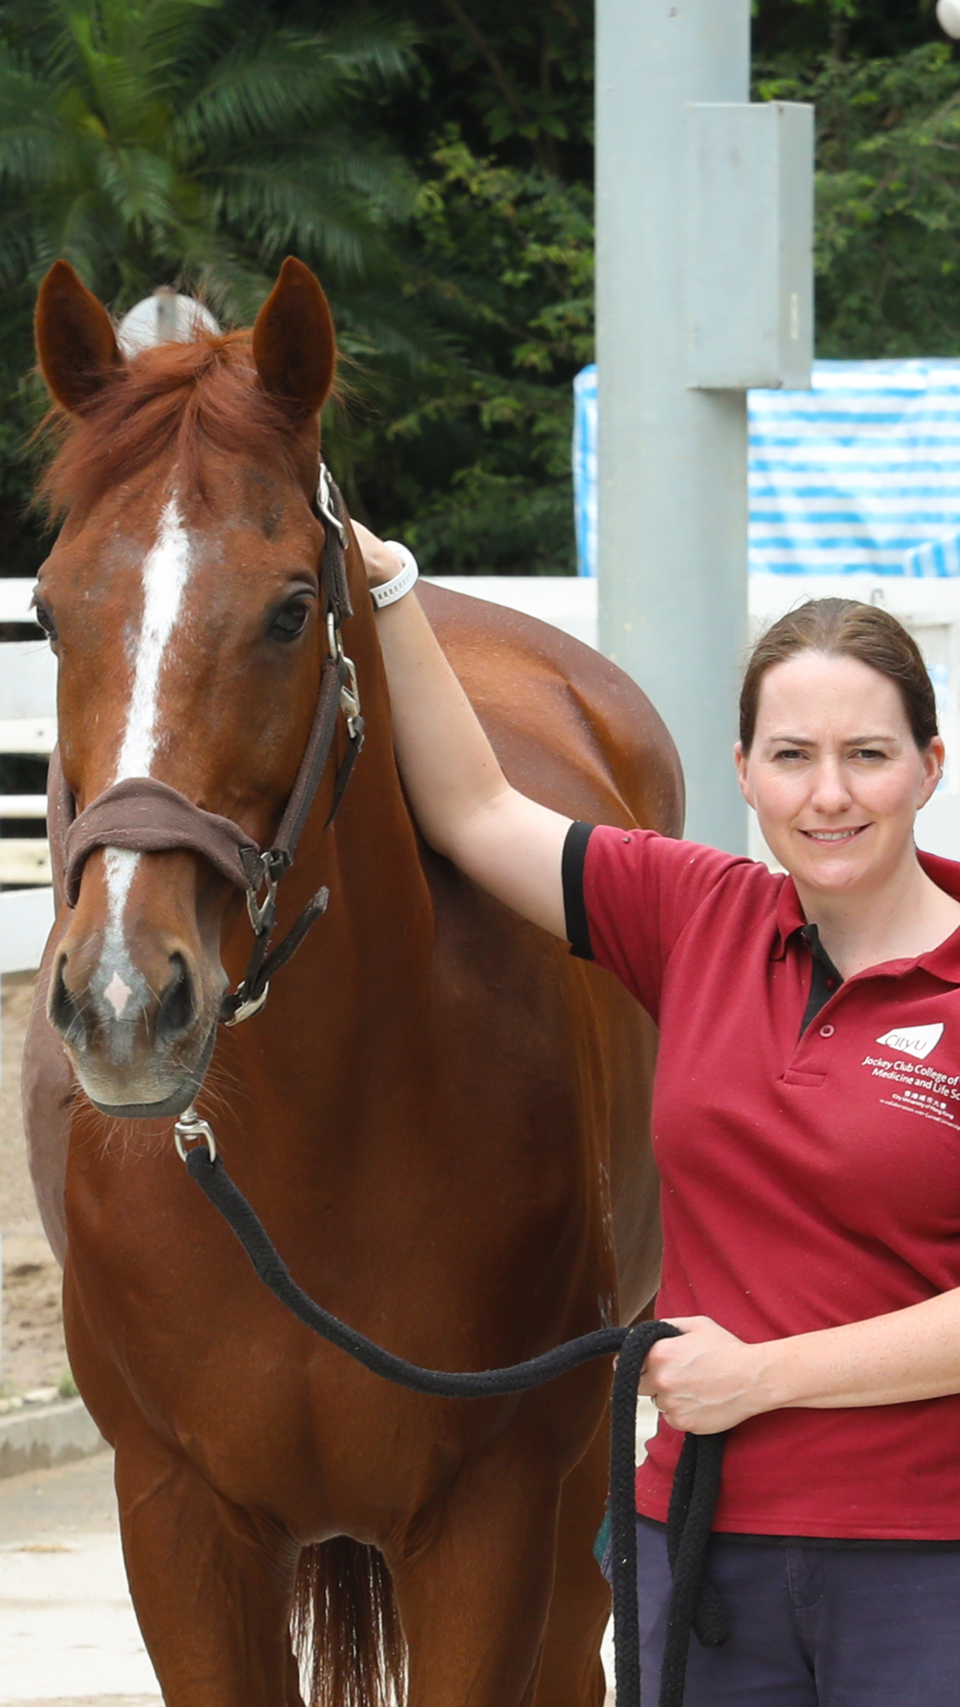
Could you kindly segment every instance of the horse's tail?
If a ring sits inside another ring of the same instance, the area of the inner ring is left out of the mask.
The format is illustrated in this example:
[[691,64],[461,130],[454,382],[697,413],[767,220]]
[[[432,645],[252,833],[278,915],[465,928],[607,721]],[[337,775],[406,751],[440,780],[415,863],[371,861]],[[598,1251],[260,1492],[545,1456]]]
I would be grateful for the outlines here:
[[294,1645],[302,1670],[308,1707],[402,1707],[406,1694],[406,1649],[389,1572],[379,1550],[343,1536],[303,1548],[298,1563],[291,1620]]

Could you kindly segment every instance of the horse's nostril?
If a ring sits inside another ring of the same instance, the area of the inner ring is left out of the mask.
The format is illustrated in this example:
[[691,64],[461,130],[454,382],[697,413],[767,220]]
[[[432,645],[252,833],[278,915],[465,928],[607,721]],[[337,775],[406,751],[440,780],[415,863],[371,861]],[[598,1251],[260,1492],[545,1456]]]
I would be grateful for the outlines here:
[[53,1026],[68,1043],[78,1043],[82,1037],[83,1031],[82,1016],[78,1004],[66,985],[63,973],[66,962],[66,956],[62,956],[57,967],[52,981],[48,1009],[50,1021]]
[[191,978],[184,958],[180,953],[174,953],[171,957],[172,976],[161,997],[156,1025],[158,1039],[169,1043],[182,1035],[194,1023],[195,1013]]

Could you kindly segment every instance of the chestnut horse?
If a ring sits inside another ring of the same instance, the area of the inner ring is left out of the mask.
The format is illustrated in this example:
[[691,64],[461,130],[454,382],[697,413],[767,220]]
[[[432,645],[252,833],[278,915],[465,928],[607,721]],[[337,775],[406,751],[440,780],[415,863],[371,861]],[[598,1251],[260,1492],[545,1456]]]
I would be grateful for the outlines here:
[[[367,1704],[405,1695],[410,1707],[579,1707],[603,1700],[599,1647],[609,1596],[590,1552],[605,1501],[608,1368],[594,1364],[522,1397],[441,1401],[391,1387],[312,1335],[267,1292],[176,1156],[171,1117],[197,1097],[230,1168],[302,1287],[336,1314],[394,1352],[434,1369],[499,1367],[641,1310],[654,1292],[659,1259],[655,1177],[647,1141],[654,1030],[616,982],[477,890],[417,838],[394,763],[388,696],[361,559],[352,538],[346,553],[354,612],[342,627],[362,693],[367,739],[333,826],[334,751],[279,899],[282,931],[323,883],[330,904],[253,1019],[218,1029],[220,998],[250,957],[250,927],[239,890],[195,849],[93,849],[72,907],[61,906],[42,972],[25,1073],[25,1105],[36,1184],[48,1231],[65,1256],[65,1313],[70,1363],[87,1405],[114,1449],[122,1538],[132,1597],[168,1707],[293,1707],[302,1701],[297,1651],[315,1701]],[[156,778],[268,847],[299,769],[327,650],[316,492],[320,410],[334,375],[334,337],[325,298],[309,270],[288,260],[252,331],[120,356],[109,315],[63,262],[46,277],[36,312],[40,365],[65,430],[45,491],[66,520],[38,582],[37,609],[58,653],[61,770],[78,812],[124,777]],[[581,818],[679,831],[680,771],[665,729],[635,686],[598,655],[547,627],[478,601],[424,587],[424,603],[514,783],[540,800]]]

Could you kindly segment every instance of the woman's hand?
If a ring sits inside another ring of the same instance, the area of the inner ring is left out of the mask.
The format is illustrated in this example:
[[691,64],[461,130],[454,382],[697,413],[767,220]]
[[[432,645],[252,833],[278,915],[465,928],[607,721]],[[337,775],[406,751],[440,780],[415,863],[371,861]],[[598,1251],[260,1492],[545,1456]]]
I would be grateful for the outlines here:
[[874,1318],[756,1344],[743,1342],[707,1317],[666,1318],[682,1331],[680,1337],[656,1342],[646,1360],[638,1391],[652,1397],[671,1427],[695,1433],[717,1433],[752,1416],[782,1408],[830,1409],[902,1403],[960,1393],[960,1287]]
[[351,524],[362,554],[369,586],[381,586],[401,573],[402,564],[396,554],[368,528],[351,518]]
[[726,1431],[749,1417],[774,1407],[762,1386],[763,1347],[746,1344],[706,1316],[688,1318],[666,1318],[682,1331],[680,1337],[657,1341],[646,1358],[638,1392],[651,1397],[671,1428],[700,1435]]

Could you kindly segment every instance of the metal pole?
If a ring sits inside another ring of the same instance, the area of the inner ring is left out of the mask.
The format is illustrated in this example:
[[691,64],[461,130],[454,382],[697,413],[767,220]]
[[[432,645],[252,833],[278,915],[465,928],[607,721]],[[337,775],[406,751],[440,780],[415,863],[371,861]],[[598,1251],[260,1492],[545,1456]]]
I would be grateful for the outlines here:
[[686,243],[684,126],[686,103],[740,103],[749,100],[749,0],[597,0],[597,289],[599,396],[599,632],[601,648],[644,687],[677,741],[687,779],[687,836],[737,853],[746,850],[746,811],[737,788],[732,760],[738,676],[746,638],[747,565],[746,393],[689,388],[685,299]]

